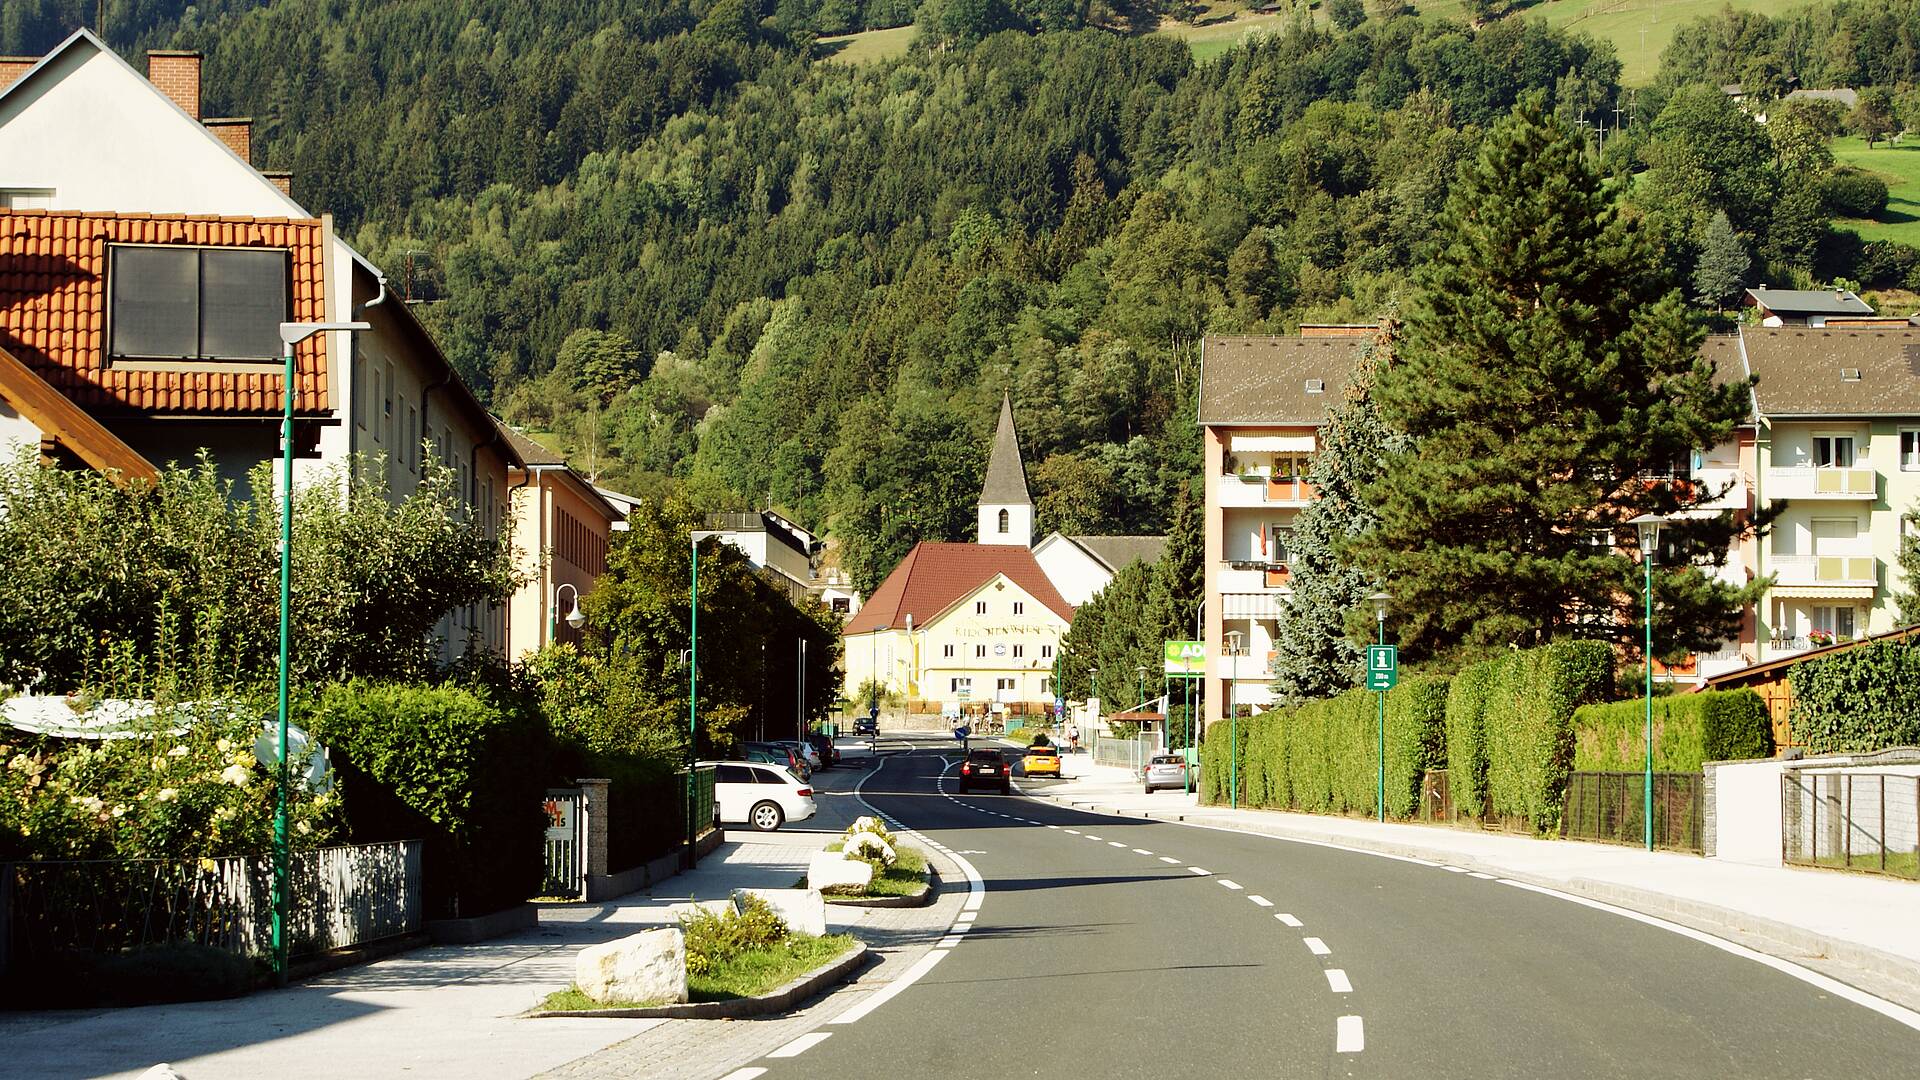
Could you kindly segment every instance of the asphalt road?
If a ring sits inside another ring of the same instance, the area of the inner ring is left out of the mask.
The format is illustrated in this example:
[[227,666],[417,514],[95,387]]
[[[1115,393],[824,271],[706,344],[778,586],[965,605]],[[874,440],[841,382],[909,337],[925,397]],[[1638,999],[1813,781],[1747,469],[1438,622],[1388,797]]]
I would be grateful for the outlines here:
[[927,741],[924,749],[891,757],[863,784],[864,797],[883,813],[970,861],[986,889],[971,930],[916,984],[855,1022],[828,1029],[793,1056],[756,1061],[766,1077],[1482,1077],[1910,1077],[1920,1070],[1920,1033],[1845,997],[1707,943],[1568,900],[1436,866],[1267,837],[1084,813],[1016,795],[952,794],[952,744]]

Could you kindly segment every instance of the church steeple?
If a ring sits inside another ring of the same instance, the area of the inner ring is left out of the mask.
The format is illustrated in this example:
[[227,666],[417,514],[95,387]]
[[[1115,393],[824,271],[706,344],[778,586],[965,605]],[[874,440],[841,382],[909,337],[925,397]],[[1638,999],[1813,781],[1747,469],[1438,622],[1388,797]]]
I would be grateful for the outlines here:
[[1003,394],[997,429],[991,452],[978,510],[978,543],[1031,547],[1033,510],[1019,447],[1010,394]]

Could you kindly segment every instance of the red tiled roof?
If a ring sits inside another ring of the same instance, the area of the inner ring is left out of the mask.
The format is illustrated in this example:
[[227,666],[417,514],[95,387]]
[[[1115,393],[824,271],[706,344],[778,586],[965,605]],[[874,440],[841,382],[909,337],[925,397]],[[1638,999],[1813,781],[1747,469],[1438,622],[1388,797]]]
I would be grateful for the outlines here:
[[[0,343],[76,404],[98,414],[253,416],[278,414],[281,408],[281,376],[277,370],[194,372],[141,370],[110,366],[105,355],[106,301],[105,277],[109,245],[118,243],[207,246],[287,248],[291,254],[291,308],[293,321],[324,320],[324,228],[319,220],[39,211],[0,211]],[[296,347],[296,413],[310,415],[329,411],[324,335],[314,335]]]
[[942,542],[921,542],[900,562],[842,631],[846,634],[861,634],[883,627],[903,630],[910,613],[917,628],[924,625],[963,596],[1003,573],[1014,583],[1066,620],[1071,620],[1075,609],[1059,594],[1026,547]]

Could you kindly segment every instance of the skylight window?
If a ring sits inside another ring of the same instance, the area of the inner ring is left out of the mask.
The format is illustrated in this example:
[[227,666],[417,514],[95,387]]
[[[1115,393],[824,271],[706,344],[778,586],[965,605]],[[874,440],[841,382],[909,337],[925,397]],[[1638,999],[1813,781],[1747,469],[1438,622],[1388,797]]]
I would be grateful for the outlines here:
[[288,318],[288,252],[274,249],[115,246],[111,251],[109,278],[110,355],[117,358],[231,361],[272,361],[281,356],[277,325]]

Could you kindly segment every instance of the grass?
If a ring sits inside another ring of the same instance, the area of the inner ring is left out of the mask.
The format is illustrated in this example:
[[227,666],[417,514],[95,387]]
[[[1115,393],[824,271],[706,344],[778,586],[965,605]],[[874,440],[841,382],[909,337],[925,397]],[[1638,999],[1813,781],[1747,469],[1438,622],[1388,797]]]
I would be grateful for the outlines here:
[[872,63],[896,58],[906,53],[914,37],[915,26],[907,26],[815,39],[822,59],[831,62],[849,64]]
[[[837,934],[824,936],[792,935],[776,947],[746,951],[725,961],[707,975],[689,975],[689,1000],[696,1002],[722,1001],[762,995],[830,963],[854,947],[857,941],[851,935]],[[539,1007],[546,1011],[558,1012],[653,1007],[661,1002],[597,1002],[575,987],[549,994]]]
[[[923,852],[905,845],[896,845],[896,860],[893,866],[876,873],[865,892],[857,894],[834,891],[831,896],[855,896],[863,898],[909,896],[915,894],[919,888],[927,883],[927,862]],[[836,851],[841,850],[842,842],[833,842],[823,850]],[[806,888],[806,880],[804,876],[796,883],[796,887]]]
[[[1890,876],[1904,877],[1909,879],[1920,878],[1920,852],[1888,852],[1884,873]],[[1881,872],[1879,855],[1856,854],[1850,865],[1843,855],[1829,855],[1816,860],[1817,865],[1834,868]]]
[[1835,139],[1833,147],[1837,161],[1875,173],[1889,186],[1888,206],[1875,220],[1839,220],[1836,224],[1857,233],[1865,240],[1890,240],[1920,247],[1920,141],[1901,144],[1881,143],[1869,150],[1861,137]]

